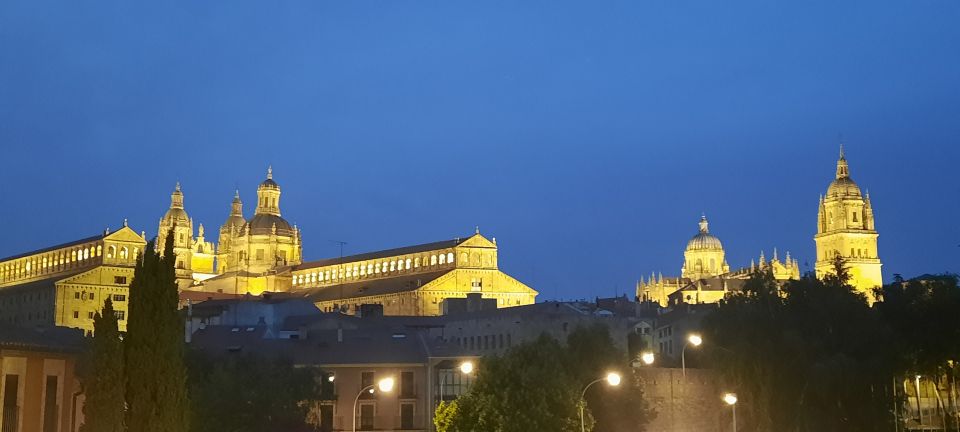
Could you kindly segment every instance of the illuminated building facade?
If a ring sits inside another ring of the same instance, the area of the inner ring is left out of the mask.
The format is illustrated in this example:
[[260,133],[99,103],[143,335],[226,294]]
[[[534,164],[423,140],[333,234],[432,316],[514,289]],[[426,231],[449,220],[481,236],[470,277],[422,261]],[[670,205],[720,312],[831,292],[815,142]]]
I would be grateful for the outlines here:
[[852,285],[872,299],[872,289],[882,285],[881,262],[878,255],[878,233],[875,228],[874,216],[869,194],[862,195],[859,187],[850,176],[848,164],[841,146],[835,179],[828,186],[826,195],[820,197],[818,216],[817,233],[814,237],[817,257],[815,269],[818,278],[833,272],[833,261],[836,256],[842,256],[850,272]]
[[699,232],[689,240],[684,253],[685,258],[680,277],[665,277],[661,274],[651,274],[649,278],[642,278],[637,282],[636,295],[638,300],[653,302],[665,307],[673,304],[682,303],[700,304],[718,302],[731,292],[739,291],[743,281],[747,279],[756,269],[769,269],[777,281],[783,281],[800,278],[799,263],[787,253],[782,261],[774,248],[772,259],[768,261],[761,250],[759,262],[753,261],[749,266],[731,272],[725,258],[725,251],[720,240],[709,232],[709,223],[706,216],[702,216],[699,225]]
[[333,259],[303,262],[301,231],[283,218],[280,211],[281,188],[273,178],[272,169],[268,169],[267,178],[258,186],[256,211],[249,221],[243,216],[243,205],[238,192],[234,197],[229,215],[220,229],[217,247],[203,239],[202,229],[197,239],[193,238],[192,223],[183,206],[183,194],[178,185],[171,198],[171,205],[159,226],[158,239],[166,232],[175,232],[175,250],[181,289],[221,293],[258,295],[264,292],[292,292],[309,298],[325,311],[339,310],[355,314],[360,304],[380,304],[387,315],[440,315],[442,301],[447,298],[465,298],[468,293],[480,293],[485,299],[494,299],[500,307],[534,304],[537,292],[498,269],[498,251],[495,239],[489,240],[477,232],[472,236]]
[[107,297],[111,297],[118,315],[121,332],[125,330],[129,285],[132,280],[136,260],[145,248],[146,239],[126,226],[126,221],[121,229],[40,250],[10,257],[0,260],[0,322],[21,326],[36,326],[51,325],[77,328],[93,331],[93,315],[99,311]]

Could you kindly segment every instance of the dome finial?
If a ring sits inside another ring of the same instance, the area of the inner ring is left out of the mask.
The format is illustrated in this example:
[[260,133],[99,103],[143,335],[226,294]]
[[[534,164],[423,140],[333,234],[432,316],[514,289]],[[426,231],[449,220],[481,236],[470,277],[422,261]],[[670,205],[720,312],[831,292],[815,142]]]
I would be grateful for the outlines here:
[[179,181],[177,181],[175,185],[175,192],[181,192],[181,185]]
[[235,189],[235,194],[234,198],[237,199],[239,199],[240,198],[239,193],[239,189]]
[[267,175],[267,179],[272,179],[272,165],[269,165],[268,168]]
[[705,234],[709,233],[708,226],[709,224],[707,219],[704,212],[704,214],[702,214],[701,219],[699,223],[699,228],[700,232]]
[[840,151],[840,157],[838,160],[837,164],[836,179],[849,178],[849,167],[844,154],[843,144],[841,142]]

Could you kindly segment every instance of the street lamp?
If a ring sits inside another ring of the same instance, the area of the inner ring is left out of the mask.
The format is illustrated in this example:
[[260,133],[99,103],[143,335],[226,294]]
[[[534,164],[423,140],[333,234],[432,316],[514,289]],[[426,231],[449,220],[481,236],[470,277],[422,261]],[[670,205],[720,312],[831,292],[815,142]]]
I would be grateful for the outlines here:
[[682,349],[681,355],[682,365],[682,374],[685,379],[685,350],[688,345],[692,345],[696,347],[700,346],[703,342],[702,338],[699,334],[693,333],[688,335]]
[[[474,369],[474,365],[473,362],[468,360],[463,362],[458,366],[462,374],[467,375],[471,375]],[[444,379],[446,375],[440,375],[439,384],[439,402],[443,402],[443,391]]]
[[655,354],[651,351],[646,351],[642,353],[641,352],[640,358],[643,364],[647,365],[651,365],[654,363],[655,359]]
[[584,409],[585,401],[584,399],[586,391],[593,385],[602,381],[606,381],[609,386],[618,386],[621,381],[621,377],[618,373],[610,372],[604,377],[595,380],[586,385],[581,393],[580,404],[580,409],[581,431],[585,432],[584,415]]
[[357,405],[360,397],[363,393],[369,391],[370,395],[375,392],[375,388],[379,388],[380,392],[388,393],[392,391],[395,382],[393,377],[382,378],[376,385],[371,384],[365,387],[360,391],[355,399],[352,412],[353,420],[353,432],[356,432],[357,412]]
[[727,404],[731,406],[732,410],[733,431],[736,432],[737,428],[736,411],[736,404],[738,400],[735,393],[726,393],[723,397],[723,401]]

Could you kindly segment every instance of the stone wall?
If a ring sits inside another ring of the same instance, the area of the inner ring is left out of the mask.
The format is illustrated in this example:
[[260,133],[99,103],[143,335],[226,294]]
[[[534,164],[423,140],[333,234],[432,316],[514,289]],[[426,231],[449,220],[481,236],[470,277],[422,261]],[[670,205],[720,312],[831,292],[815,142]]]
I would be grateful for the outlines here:
[[718,388],[717,378],[712,371],[703,369],[687,369],[685,379],[680,368],[657,368],[643,367],[637,371],[643,382],[644,395],[657,415],[646,427],[646,431],[667,432],[723,432],[730,431],[732,427],[731,411],[721,400],[724,391]]

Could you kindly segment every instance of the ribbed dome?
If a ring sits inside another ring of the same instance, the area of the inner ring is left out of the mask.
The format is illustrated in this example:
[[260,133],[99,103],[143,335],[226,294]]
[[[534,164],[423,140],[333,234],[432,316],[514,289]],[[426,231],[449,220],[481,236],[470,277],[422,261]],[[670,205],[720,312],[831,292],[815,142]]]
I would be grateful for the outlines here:
[[859,186],[849,177],[841,177],[831,182],[827,190],[827,197],[840,197],[861,198],[861,192]]
[[723,250],[722,244],[718,238],[710,234],[708,228],[708,222],[704,214],[699,223],[700,232],[689,241],[686,249],[687,251],[698,250]]
[[222,226],[222,230],[226,231],[230,231],[230,228],[234,227],[238,230],[243,227],[246,221],[242,216],[236,215],[230,215]]
[[164,221],[170,221],[180,223],[189,223],[189,216],[183,208],[170,208],[165,214],[163,218]]
[[722,250],[723,248],[721,243],[718,238],[708,233],[700,233],[693,237],[688,243],[687,250]]
[[294,232],[291,226],[286,220],[279,216],[271,214],[265,214],[261,213],[254,216],[246,225],[250,233],[256,235],[268,235],[272,233],[273,227],[275,224],[277,235],[284,236],[293,236]]

